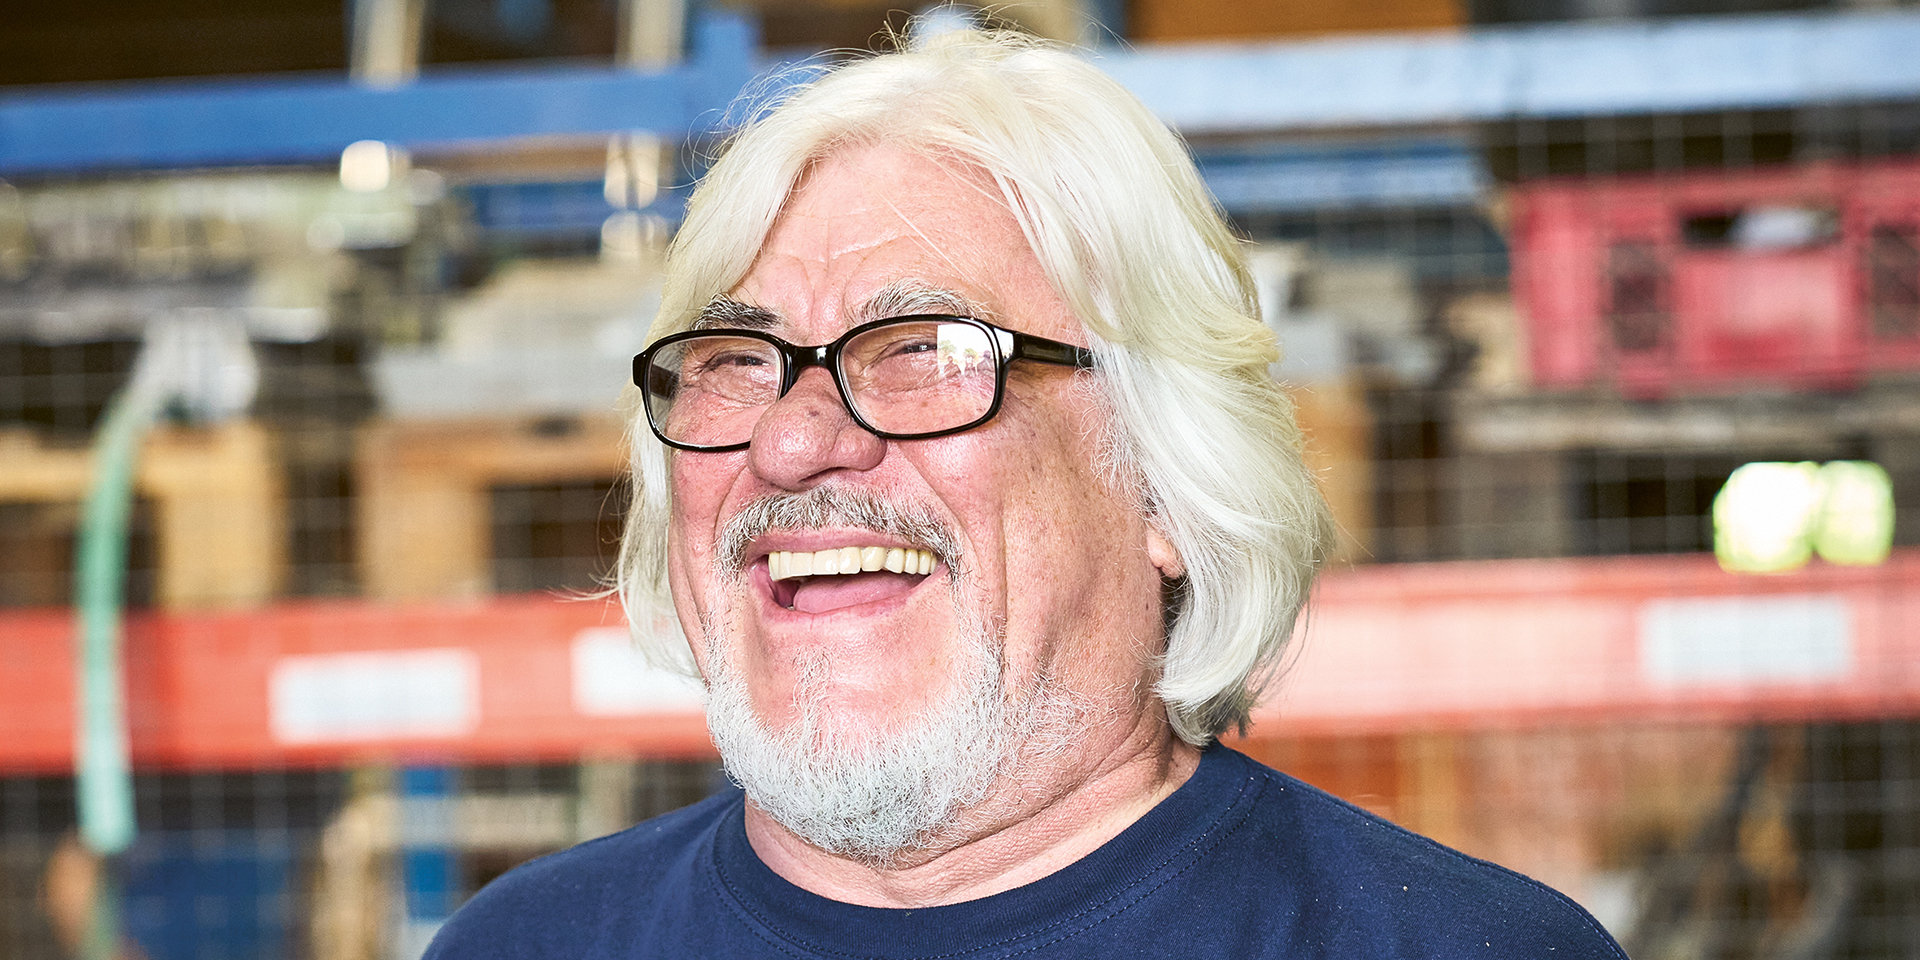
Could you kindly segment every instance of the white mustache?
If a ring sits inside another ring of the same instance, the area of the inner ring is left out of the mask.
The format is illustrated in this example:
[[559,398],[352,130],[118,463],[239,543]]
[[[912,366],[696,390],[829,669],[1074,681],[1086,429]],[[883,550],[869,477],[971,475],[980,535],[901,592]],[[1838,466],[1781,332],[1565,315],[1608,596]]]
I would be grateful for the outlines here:
[[933,512],[922,507],[898,505],[868,491],[829,484],[798,494],[773,494],[750,502],[726,522],[719,535],[714,564],[717,577],[725,581],[737,580],[744,568],[745,556],[753,541],[772,530],[809,530],[842,527],[860,528],[930,549],[957,577],[962,553],[958,536]]

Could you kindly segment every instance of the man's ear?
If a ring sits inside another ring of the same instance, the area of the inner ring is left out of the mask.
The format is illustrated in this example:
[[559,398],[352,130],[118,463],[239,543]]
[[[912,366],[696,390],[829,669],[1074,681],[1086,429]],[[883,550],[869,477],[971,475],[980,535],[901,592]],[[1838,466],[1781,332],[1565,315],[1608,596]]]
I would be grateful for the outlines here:
[[1149,559],[1158,570],[1164,579],[1178,579],[1185,574],[1185,566],[1177,548],[1161,531],[1156,523],[1149,521],[1146,525],[1147,535],[1146,546]]

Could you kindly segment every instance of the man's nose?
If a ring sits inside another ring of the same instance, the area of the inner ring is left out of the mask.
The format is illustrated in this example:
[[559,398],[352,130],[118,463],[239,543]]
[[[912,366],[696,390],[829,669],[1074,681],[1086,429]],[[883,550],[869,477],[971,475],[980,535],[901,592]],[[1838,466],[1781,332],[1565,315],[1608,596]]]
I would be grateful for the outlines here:
[[768,483],[786,490],[802,490],[838,470],[864,471],[876,467],[885,456],[886,442],[857,424],[843,402],[829,370],[814,368],[803,371],[790,391],[770,405],[758,421],[748,450],[750,469]]

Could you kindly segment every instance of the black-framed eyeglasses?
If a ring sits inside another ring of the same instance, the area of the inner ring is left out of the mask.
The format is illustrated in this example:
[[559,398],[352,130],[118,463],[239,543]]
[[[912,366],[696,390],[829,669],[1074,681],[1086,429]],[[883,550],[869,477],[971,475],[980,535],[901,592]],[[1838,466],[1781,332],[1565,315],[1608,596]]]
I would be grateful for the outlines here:
[[654,433],[669,446],[690,451],[728,451],[748,447],[759,418],[771,404],[790,390],[806,367],[818,366],[831,371],[843,402],[859,426],[885,439],[922,439],[958,433],[988,422],[1001,408],[1008,365],[1021,359],[1085,369],[1093,365],[1093,354],[1085,348],[1010,330],[967,316],[919,315],[884,319],[857,325],[829,344],[799,347],[767,332],[740,329],[698,330],[666,336],[634,358],[633,377],[643,394],[647,416]]

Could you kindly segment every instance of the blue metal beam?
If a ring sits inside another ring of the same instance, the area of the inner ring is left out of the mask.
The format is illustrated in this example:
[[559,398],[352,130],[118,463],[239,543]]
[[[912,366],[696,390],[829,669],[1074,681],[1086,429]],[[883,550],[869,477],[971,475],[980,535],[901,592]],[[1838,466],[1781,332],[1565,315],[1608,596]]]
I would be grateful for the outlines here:
[[1236,151],[1204,150],[1195,157],[1206,185],[1227,211],[1237,215],[1292,212],[1329,208],[1450,206],[1473,203],[1491,182],[1476,149],[1468,143],[1450,138],[1304,146],[1263,145]]
[[[1581,24],[1264,44],[1192,44],[1096,54],[1097,62],[1141,96],[1156,113],[1186,134],[1428,124],[1513,118],[1749,109],[1844,101],[1920,99],[1920,12],[1887,12],[1727,18],[1602,25]],[[579,67],[432,75],[400,88],[374,89],[338,80],[261,80],[17,91],[0,95],[0,174],[331,160],[349,142],[371,138],[413,147],[518,136],[649,130],[674,138],[721,127],[727,104],[752,82],[759,47],[749,22],[712,16],[696,24],[694,54],[683,67],[654,74]]]
[[728,105],[753,79],[759,44],[751,22],[732,16],[708,16],[696,24],[692,57],[678,68],[652,73],[581,67],[433,75],[402,86],[378,89],[338,79],[251,79],[246,81],[152,83],[139,86],[51,88],[0,95],[0,173],[327,161],[356,140],[377,140],[412,147],[514,137],[645,130],[676,138],[717,128]]
[[1099,55],[1096,61],[1135,93],[1161,118],[1187,135],[1310,128],[1428,124],[1512,118],[1697,112],[1920,97],[1920,12],[1896,12],[1760,16],[1611,24],[1575,24],[1261,44],[1182,44]]

